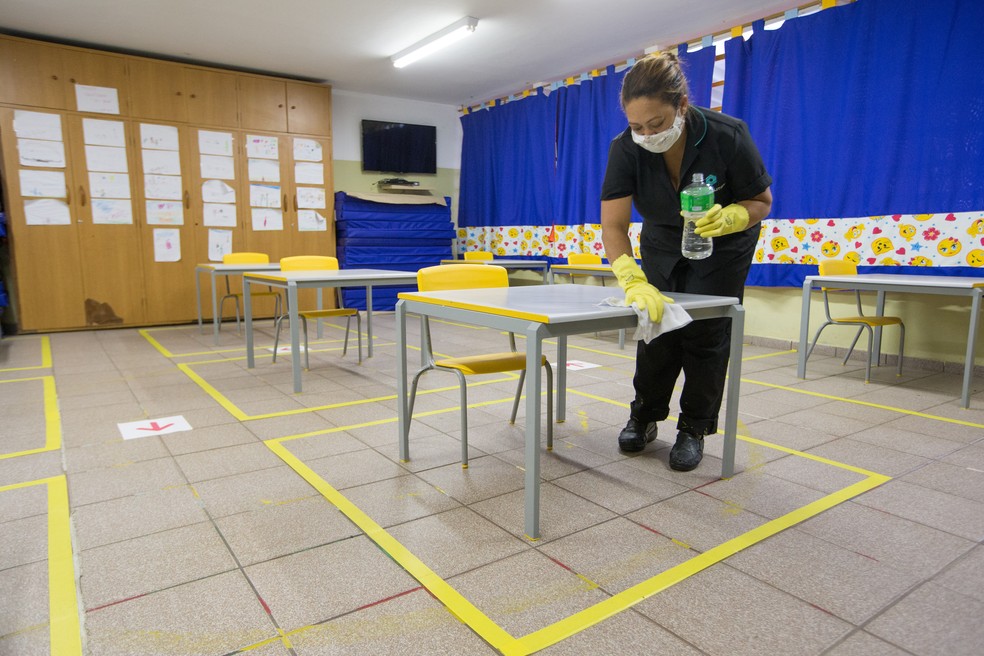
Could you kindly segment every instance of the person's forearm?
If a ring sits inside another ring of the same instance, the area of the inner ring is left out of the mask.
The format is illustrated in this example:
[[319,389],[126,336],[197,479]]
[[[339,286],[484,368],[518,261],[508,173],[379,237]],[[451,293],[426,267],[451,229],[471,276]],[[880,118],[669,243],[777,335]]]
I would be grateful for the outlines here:
[[633,257],[632,248],[630,240],[627,232],[611,231],[603,231],[602,239],[608,261],[613,262],[619,257],[624,254]]

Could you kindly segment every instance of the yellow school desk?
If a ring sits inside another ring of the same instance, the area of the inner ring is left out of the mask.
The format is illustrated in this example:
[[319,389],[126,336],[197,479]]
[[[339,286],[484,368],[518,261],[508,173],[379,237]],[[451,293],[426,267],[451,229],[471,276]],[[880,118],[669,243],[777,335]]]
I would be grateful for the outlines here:
[[263,264],[234,264],[204,263],[196,265],[195,274],[197,310],[197,315],[199,330],[201,331],[203,323],[201,296],[201,273],[210,273],[214,343],[219,344],[219,331],[222,318],[219,314],[216,285],[218,276],[226,276],[239,275],[251,271],[279,271],[279,263]]
[[501,266],[507,269],[515,269],[519,270],[524,269],[537,270],[541,271],[544,284],[548,282],[549,262],[546,260],[537,260],[509,259],[505,258],[499,259],[495,259],[489,260],[477,260],[449,259],[441,260],[441,264],[471,264],[492,265]]
[[[960,277],[937,275],[869,274],[806,276],[803,287],[800,337],[797,374],[799,378],[806,378],[806,353],[808,346],[809,321],[811,293],[813,289],[823,287],[867,290],[877,292],[876,305],[876,315],[884,315],[885,293],[891,292],[963,296],[971,298],[971,310],[966,347],[961,403],[962,407],[969,408],[970,383],[974,366],[974,353],[981,308],[981,299],[984,294],[984,277]],[[880,351],[880,329],[876,329],[876,335],[873,358],[877,363]]]
[[377,286],[388,286],[416,284],[416,272],[375,269],[336,269],[281,272],[277,273],[254,272],[243,274],[245,316],[247,349],[247,367],[255,367],[252,322],[252,309],[250,297],[250,287],[254,284],[265,285],[286,290],[290,328],[291,358],[293,374],[294,392],[302,392],[299,339],[299,323],[297,289],[304,288],[366,287],[366,328],[368,344],[367,357],[372,357],[373,351],[372,326],[372,287]]
[[[634,327],[637,317],[631,308],[597,305],[611,294],[611,290],[597,286],[562,284],[487,289],[400,293],[396,309],[399,458],[409,461],[409,420],[408,411],[406,314],[411,313],[513,332],[526,337],[525,507],[525,533],[531,539],[539,539],[541,361],[544,338],[557,338],[557,422],[564,421],[566,414],[566,383],[567,335]],[[732,318],[730,357],[722,465],[722,477],[730,477],[734,471],[734,455],[737,427],[744,312],[737,298],[677,293],[674,297],[677,304],[687,310],[694,320],[725,317]]]

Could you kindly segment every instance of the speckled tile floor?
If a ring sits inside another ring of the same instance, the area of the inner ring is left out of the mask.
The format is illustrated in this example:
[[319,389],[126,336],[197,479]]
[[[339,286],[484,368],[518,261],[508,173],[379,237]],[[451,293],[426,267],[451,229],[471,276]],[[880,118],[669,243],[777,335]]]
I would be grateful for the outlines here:
[[[628,458],[615,447],[632,393],[633,350],[619,350],[615,332],[569,338],[569,357],[593,366],[569,371],[567,421],[556,425],[555,449],[542,455],[541,539],[534,543],[523,536],[523,426],[507,423],[516,381],[511,373],[470,380],[469,469],[461,469],[456,381],[440,371],[424,375],[411,432],[411,461],[400,462],[397,451],[394,321],[385,311],[374,316],[374,358],[341,357],[342,326],[325,325],[325,337],[314,342],[302,394],[293,394],[289,357],[270,362],[271,322],[259,322],[257,367],[247,370],[242,337],[226,323],[217,346],[194,325],[5,337],[0,346],[0,653],[121,655],[520,654],[893,654],[980,655],[984,631],[984,380],[975,378],[970,410],[959,408],[960,378],[952,374],[879,367],[865,386],[862,365],[814,354],[805,381],[795,377],[796,353],[745,345],[736,476],[720,481],[721,441],[709,437],[704,463],[692,473],[672,472],[665,462],[675,431],[670,421],[644,453]],[[506,338],[488,330],[435,322],[436,350],[456,354]],[[140,421],[146,435],[123,440],[119,424]],[[178,416],[191,430],[165,432]]]

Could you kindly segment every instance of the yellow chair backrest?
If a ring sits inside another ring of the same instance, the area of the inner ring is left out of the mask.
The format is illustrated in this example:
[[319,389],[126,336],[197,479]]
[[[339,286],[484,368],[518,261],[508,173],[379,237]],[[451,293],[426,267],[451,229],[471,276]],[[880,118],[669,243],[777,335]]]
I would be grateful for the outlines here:
[[568,264],[576,265],[585,264],[601,264],[602,260],[601,256],[593,253],[570,253],[567,258]]
[[509,283],[507,270],[503,267],[492,265],[462,264],[430,266],[419,270],[417,274],[418,289],[422,292],[465,289],[507,287]]
[[493,260],[493,255],[491,252],[481,251],[468,251],[464,253],[464,260]]
[[281,271],[333,270],[339,269],[337,258],[329,256],[292,256],[281,258],[280,263]]
[[857,265],[851,261],[845,260],[837,260],[827,259],[820,262],[818,267],[820,275],[857,275]]
[[269,264],[269,257],[266,253],[250,252],[234,252],[223,255],[223,264]]

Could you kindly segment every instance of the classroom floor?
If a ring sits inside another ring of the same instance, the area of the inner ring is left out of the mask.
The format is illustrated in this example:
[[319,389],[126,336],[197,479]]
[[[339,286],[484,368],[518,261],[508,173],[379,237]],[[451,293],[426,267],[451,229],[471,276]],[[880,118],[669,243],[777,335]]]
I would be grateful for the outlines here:
[[[456,654],[702,654],[959,655],[982,654],[984,621],[984,380],[975,377],[970,409],[959,408],[960,375],[908,368],[901,379],[884,366],[864,385],[862,361],[843,367],[833,356],[813,355],[806,380],[796,378],[796,352],[745,345],[740,405],[738,475],[720,481],[721,439],[709,437],[704,462],[692,473],[671,472],[666,463],[674,423],[661,423],[659,441],[632,458],[615,447],[632,393],[633,350],[619,350],[615,333],[571,337],[567,420],[556,426],[555,450],[542,453],[542,538],[534,544],[523,536],[523,425],[507,423],[516,383],[512,374],[474,378],[469,389],[470,467],[461,468],[455,376],[440,372],[425,374],[411,430],[411,461],[398,461],[393,314],[374,315],[374,357],[357,364],[353,347],[341,357],[341,326],[326,325],[324,338],[314,342],[302,394],[293,394],[289,354],[271,363],[272,321],[259,322],[257,367],[247,370],[242,337],[227,322],[218,347],[194,326],[14,336],[0,342],[0,654],[186,655]],[[435,350],[453,355],[506,340],[503,335],[462,325],[434,323]],[[120,423],[141,422],[136,438],[122,440]]]

